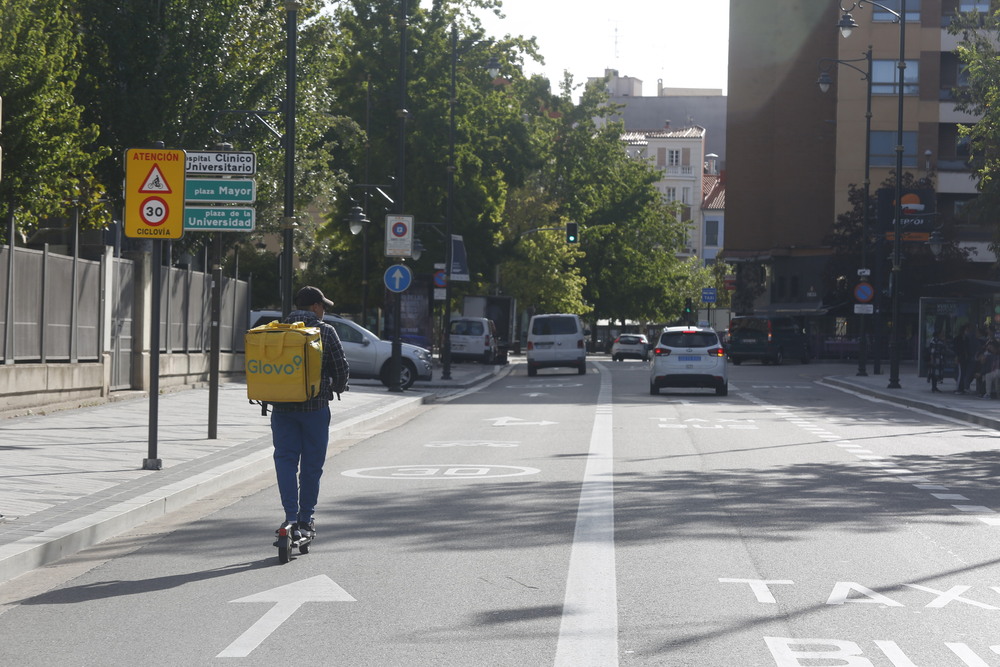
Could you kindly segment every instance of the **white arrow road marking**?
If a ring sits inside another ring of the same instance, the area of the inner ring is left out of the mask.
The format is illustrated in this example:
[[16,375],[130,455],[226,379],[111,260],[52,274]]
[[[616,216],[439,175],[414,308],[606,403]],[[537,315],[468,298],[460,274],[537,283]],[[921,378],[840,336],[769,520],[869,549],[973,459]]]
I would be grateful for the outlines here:
[[549,421],[543,421],[533,422],[525,421],[515,417],[499,417],[486,419],[486,421],[494,421],[493,426],[516,426],[537,425],[544,426],[557,424],[559,422]]
[[246,657],[298,609],[304,602],[352,602],[357,600],[325,575],[319,575],[311,578],[231,601],[235,603],[252,602],[274,602],[274,606],[252,626],[216,657]]

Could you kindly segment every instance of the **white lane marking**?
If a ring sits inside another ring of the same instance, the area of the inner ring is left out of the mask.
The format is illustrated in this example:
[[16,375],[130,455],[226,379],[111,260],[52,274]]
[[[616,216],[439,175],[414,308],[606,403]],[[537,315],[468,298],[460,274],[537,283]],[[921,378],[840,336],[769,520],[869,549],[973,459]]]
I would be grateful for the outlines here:
[[422,464],[418,465],[401,465],[354,469],[341,472],[342,476],[357,478],[378,479],[437,480],[441,479],[454,480],[482,479],[531,475],[538,474],[540,470],[532,467],[489,464]]
[[306,602],[353,602],[357,600],[324,574],[230,601],[234,603],[270,602],[275,604],[255,623],[216,657],[246,657]]
[[[784,420],[817,437],[831,442],[837,440],[834,444],[855,455],[859,462],[871,467],[879,476],[890,475],[898,481],[909,483],[916,488],[927,491],[949,491],[947,486],[932,483],[930,479],[923,477],[909,469],[897,467],[898,463],[890,457],[881,456],[837,436],[811,420],[795,414],[783,407],[770,404],[756,396],[748,393],[743,396],[761,408],[770,412],[771,416]],[[984,506],[952,504],[952,507],[969,515],[981,515],[974,517],[983,523],[992,526],[1000,526],[1000,518],[995,510]],[[892,403],[841,387],[817,381],[821,386],[835,389],[872,402],[881,403]],[[958,419],[939,416],[919,409],[900,406],[919,413],[964,425],[968,424]],[[929,494],[936,498],[946,500],[969,500],[959,494]],[[892,420],[898,423],[903,420]]]
[[974,513],[991,514],[996,513],[991,508],[979,505],[961,505],[953,504],[952,506],[960,511],[965,512]]
[[599,366],[601,382],[586,468],[584,474],[570,559],[564,604],[554,665],[558,667],[614,667],[618,666],[618,621],[614,531],[614,461],[611,404],[612,388],[611,375]]

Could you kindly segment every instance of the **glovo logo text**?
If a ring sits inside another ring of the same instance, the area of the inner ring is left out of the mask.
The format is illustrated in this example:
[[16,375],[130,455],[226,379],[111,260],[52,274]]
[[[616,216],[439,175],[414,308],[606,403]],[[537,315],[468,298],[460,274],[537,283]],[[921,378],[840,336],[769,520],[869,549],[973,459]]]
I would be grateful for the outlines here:
[[250,360],[247,365],[248,372],[253,374],[270,375],[285,375],[290,376],[295,374],[299,366],[301,366],[303,360],[301,356],[297,355],[293,358],[291,363],[279,364],[264,362],[257,360]]

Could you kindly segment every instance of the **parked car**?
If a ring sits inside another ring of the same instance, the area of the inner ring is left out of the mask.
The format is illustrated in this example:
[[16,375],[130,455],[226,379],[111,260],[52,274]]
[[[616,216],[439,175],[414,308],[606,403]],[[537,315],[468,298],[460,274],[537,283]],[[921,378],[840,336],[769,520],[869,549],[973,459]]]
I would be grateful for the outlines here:
[[716,332],[709,328],[687,327],[664,327],[653,350],[650,377],[650,395],[657,395],[661,388],[671,387],[682,388],[714,388],[717,395],[725,397],[728,393],[728,371],[726,355]]
[[633,358],[648,362],[650,346],[647,337],[643,334],[621,334],[614,342],[611,349],[611,356],[613,361],[621,361],[627,358]]
[[586,374],[586,345],[585,338],[587,334],[579,317],[573,314],[539,314],[533,316],[529,322],[526,355],[528,376],[536,376],[538,368],[551,367],[575,367],[579,374]]
[[[346,357],[350,367],[351,378],[368,379],[379,379],[387,387],[391,386],[393,381],[390,371],[392,352],[392,343],[381,339],[375,334],[352,321],[337,315],[327,314],[323,319],[336,329],[344,348]],[[432,379],[431,353],[427,349],[406,343],[401,343],[400,387],[405,390],[410,388],[416,380],[428,381]],[[250,323],[252,328],[281,318],[281,313],[277,311],[251,311]]]
[[456,361],[466,360],[479,361],[485,364],[491,364],[496,362],[498,358],[498,339],[496,329],[493,321],[486,318],[463,317],[452,319],[449,328],[449,333],[451,360]]
[[781,364],[786,357],[798,359],[803,363],[809,363],[811,354],[808,337],[803,329],[792,317],[744,316],[738,316],[731,319],[729,329],[729,341],[726,347],[727,354],[736,366],[746,360],[757,359],[766,364]]

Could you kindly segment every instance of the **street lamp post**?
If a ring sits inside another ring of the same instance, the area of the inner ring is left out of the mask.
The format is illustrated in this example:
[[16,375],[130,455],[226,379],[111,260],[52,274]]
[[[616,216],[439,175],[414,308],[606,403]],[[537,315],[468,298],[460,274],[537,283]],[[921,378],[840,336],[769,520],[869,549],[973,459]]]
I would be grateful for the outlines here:
[[[398,136],[397,191],[397,210],[400,215],[405,214],[405,143],[406,123],[409,113],[406,108],[407,94],[407,40],[408,4],[407,0],[400,0],[400,40],[399,85],[400,105],[396,113],[399,121]],[[402,301],[401,294],[395,293],[393,297],[393,318],[394,326],[391,349],[390,375],[391,379],[389,392],[402,392],[401,381],[402,360],[401,356],[402,344],[401,335]]]
[[[863,211],[861,229],[861,268],[867,269],[867,239],[870,227],[870,174],[872,95],[872,46],[870,45],[862,58],[841,60],[824,58],[820,60],[822,68],[824,63],[843,65],[862,73],[862,79],[866,81],[866,117],[863,204]],[[859,340],[858,376],[867,376],[866,315],[860,313]],[[828,92],[832,81],[827,69],[822,69],[817,82],[822,93]],[[866,61],[866,69],[863,70],[852,63]]]
[[286,97],[284,105],[285,131],[283,137],[285,154],[284,167],[284,201],[282,230],[283,242],[281,282],[282,313],[287,316],[292,311],[293,251],[293,234],[295,226],[294,199],[295,153],[296,129],[295,119],[296,111],[296,66],[297,52],[296,43],[297,15],[300,3],[294,0],[289,0],[286,4]]
[[900,0],[898,12],[887,6],[871,0],[858,0],[848,9],[841,7],[843,14],[838,25],[844,38],[851,36],[852,29],[859,27],[849,12],[856,7],[860,8],[867,4],[873,5],[894,16],[899,24],[899,49],[897,89],[898,96],[895,189],[893,232],[893,255],[890,281],[892,326],[889,349],[890,373],[888,388],[901,389],[899,378],[900,352],[900,292],[902,237],[901,231],[902,201],[903,124],[905,72],[906,65],[905,51],[906,0]]

